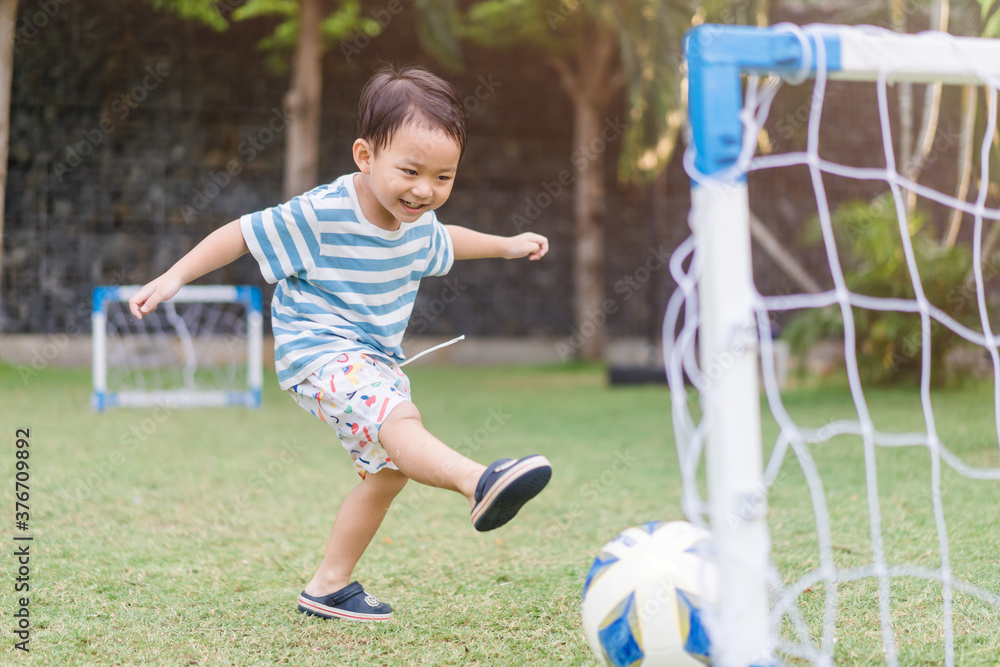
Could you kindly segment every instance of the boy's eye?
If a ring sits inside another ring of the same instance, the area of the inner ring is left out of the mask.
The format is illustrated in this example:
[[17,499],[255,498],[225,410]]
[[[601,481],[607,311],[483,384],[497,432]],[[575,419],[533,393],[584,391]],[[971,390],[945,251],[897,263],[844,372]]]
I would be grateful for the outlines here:
[[446,182],[452,179],[450,176],[443,175],[438,177],[439,181]]
[[408,175],[413,176],[417,175],[417,171],[410,169],[403,169],[404,173]]

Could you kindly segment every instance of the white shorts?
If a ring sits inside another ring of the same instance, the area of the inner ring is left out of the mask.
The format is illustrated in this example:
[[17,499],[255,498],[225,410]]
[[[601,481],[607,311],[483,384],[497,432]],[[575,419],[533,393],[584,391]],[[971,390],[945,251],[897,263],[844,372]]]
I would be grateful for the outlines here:
[[384,420],[397,405],[411,401],[410,381],[398,366],[384,362],[364,353],[343,353],[300,383],[288,389],[289,394],[301,407],[331,426],[337,433],[344,448],[352,457],[355,469],[362,478],[368,473],[376,473],[383,468],[398,469],[379,443],[379,429]]

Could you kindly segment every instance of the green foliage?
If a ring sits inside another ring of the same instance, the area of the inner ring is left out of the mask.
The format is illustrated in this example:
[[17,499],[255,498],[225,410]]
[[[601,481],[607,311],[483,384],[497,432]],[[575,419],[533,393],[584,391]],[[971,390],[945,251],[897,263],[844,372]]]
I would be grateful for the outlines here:
[[192,20],[203,24],[219,32],[225,31],[228,27],[228,22],[224,13],[227,9],[214,0],[146,0],[156,9],[173,13],[183,20]]
[[[248,0],[238,6],[234,0],[148,0],[153,7],[170,12],[185,20],[194,20],[221,32],[229,28],[229,21],[241,21],[255,19],[267,19],[276,20],[273,33],[258,42],[258,47],[267,53],[267,63],[277,74],[286,74],[288,69],[288,57],[296,48],[299,32],[300,3],[296,0]],[[361,0],[338,0],[335,10],[324,18],[321,28],[325,48],[337,43],[355,30],[360,30],[370,37],[378,35],[383,28],[375,19],[361,15]]]
[[298,0],[247,0],[244,4],[234,11],[234,17],[238,20],[273,15],[277,15],[286,19],[294,17],[299,14],[299,4]]
[[682,45],[685,31],[690,27],[696,4],[693,0],[620,0],[612,4],[621,44],[622,62],[625,74],[629,111],[629,124],[625,133],[622,158],[618,168],[621,180],[651,179],[665,167],[673,153],[679,131],[685,119],[685,108],[682,94],[683,62]]
[[1000,37],[1000,0],[978,0],[982,8],[981,14],[983,29],[982,36],[995,38]]
[[671,157],[685,116],[681,90],[682,72],[682,42],[685,31],[690,27],[699,0],[486,0],[473,4],[467,12],[463,29],[465,37],[475,42],[500,47],[526,46],[553,55],[562,56],[575,53],[588,33],[584,28],[588,22],[610,26],[617,32],[627,97],[629,122],[624,136],[619,172],[621,180],[638,180],[655,176]]
[[454,70],[461,69],[460,24],[460,14],[456,0],[414,0],[417,8],[416,23],[418,38],[422,47],[446,66]]
[[701,0],[698,7],[698,15],[704,15],[704,23],[717,23],[730,25],[734,24],[743,25],[756,25],[758,18],[768,18],[771,0],[742,0],[738,2],[731,0]]
[[[298,0],[249,0],[233,12],[233,20],[238,21],[261,18],[277,18],[277,23],[272,34],[259,42],[257,46],[268,54],[268,66],[277,73],[284,74],[288,69],[288,57],[295,49],[298,42],[300,5]],[[370,37],[378,35],[382,28],[378,22],[369,17],[361,16],[360,0],[340,0],[337,4],[337,9],[324,18],[321,28],[325,48],[341,41],[355,29],[362,31]]]
[[463,36],[473,42],[490,46],[501,47],[525,46],[556,53],[570,52],[581,16],[581,0],[483,0],[472,5],[465,14],[462,27]]
[[278,21],[271,35],[258,41],[258,48],[266,52],[269,69],[279,74],[286,74],[288,70],[288,55],[293,52],[298,39],[300,6],[296,0],[250,0],[233,12],[233,20],[238,21],[261,18],[277,17]]
[[[868,202],[856,202],[842,206],[833,213],[832,221],[846,284],[849,290],[857,294],[885,298],[913,299],[915,292],[901,241],[895,205],[890,194]],[[859,365],[866,382],[881,385],[920,380],[923,335],[919,314],[855,308],[853,312]],[[971,299],[961,298],[962,288],[969,270],[971,254],[965,246],[946,248],[937,243],[931,228],[924,225],[924,215],[919,212],[909,219],[909,233],[923,291],[929,302],[956,320],[969,324],[975,305]],[[794,352],[804,354],[813,344],[824,339],[843,339],[844,324],[838,305],[822,309],[812,309],[798,315],[784,333]],[[943,358],[961,339],[944,326],[932,321],[930,333],[933,379],[938,386],[946,380]],[[819,239],[819,224],[814,222],[812,242]]]

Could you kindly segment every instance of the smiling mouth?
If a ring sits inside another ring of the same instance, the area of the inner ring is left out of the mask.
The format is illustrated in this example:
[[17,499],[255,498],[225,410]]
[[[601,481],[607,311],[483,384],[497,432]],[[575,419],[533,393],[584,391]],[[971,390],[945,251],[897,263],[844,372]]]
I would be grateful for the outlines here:
[[419,210],[427,206],[427,204],[418,204],[409,202],[406,200],[401,199],[399,200],[406,208],[414,210]]

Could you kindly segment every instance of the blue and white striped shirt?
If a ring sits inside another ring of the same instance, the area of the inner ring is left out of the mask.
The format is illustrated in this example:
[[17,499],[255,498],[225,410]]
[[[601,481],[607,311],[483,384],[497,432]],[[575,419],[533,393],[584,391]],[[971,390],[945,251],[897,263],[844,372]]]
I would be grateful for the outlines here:
[[275,338],[275,359],[280,387],[288,389],[344,352],[366,352],[397,363],[405,359],[400,346],[412,310],[421,277],[447,274],[454,258],[450,235],[431,210],[412,223],[403,223],[398,231],[387,231],[370,223],[361,212],[351,173],[275,207],[241,217],[241,231],[267,282],[277,283],[272,302],[272,326]]

